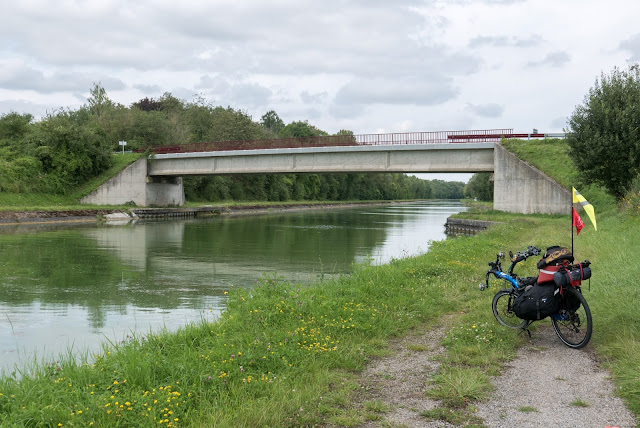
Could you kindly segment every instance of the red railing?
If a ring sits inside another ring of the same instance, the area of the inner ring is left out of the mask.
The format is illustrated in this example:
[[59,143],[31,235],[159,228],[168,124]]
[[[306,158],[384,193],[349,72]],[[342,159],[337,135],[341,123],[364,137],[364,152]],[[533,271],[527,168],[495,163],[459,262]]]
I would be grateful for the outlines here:
[[291,148],[371,145],[401,145],[424,144],[460,143],[471,142],[499,142],[501,138],[544,137],[544,134],[513,134],[513,129],[493,129],[491,130],[477,130],[455,131],[423,132],[376,134],[346,135],[269,139],[227,141],[192,143],[175,145],[153,146],[149,148],[150,152],[158,154],[171,153],[222,151],[262,149]]

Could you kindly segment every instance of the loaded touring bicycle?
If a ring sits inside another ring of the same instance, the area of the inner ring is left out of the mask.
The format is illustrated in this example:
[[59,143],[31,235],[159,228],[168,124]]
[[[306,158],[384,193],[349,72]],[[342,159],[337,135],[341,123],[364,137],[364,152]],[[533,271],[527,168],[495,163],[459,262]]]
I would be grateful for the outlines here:
[[502,271],[502,261],[506,255],[501,251],[496,257],[495,262],[489,262],[489,269],[486,273],[485,283],[480,283],[480,290],[488,289],[490,276],[511,284],[509,288],[499,290],[494,296],[492,302],[492,311],[499,323],[510,328],[521,329],[529,333],[528,328],[533,322],[550,317],[554,329],[561,341],[571,348],[583,348],[589,342],[592,332],[592,315],[581,288],[582,281],[591,278],[590,262],[586,260],[580,263],[574,263],[574,257],[569,249],[558,246],[549,247],[538,262],[539,276],[520,278],[514,272],[514,266],[530,257],[540,255],[541,250],[530,245],[525,251],[509,254],[511,263],[506,272]]

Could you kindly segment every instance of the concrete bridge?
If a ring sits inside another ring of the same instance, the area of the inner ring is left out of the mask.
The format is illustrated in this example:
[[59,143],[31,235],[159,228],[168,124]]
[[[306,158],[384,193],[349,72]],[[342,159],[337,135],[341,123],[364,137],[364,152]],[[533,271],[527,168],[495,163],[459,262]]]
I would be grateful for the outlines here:
[[[118,205],[132,202],[139,206],[179,206],[185,203],[182,177],[192,175],[236,174],[261,173],[267,174],[286,173],[389,172],[414,173],[437,172],[494,172],[494,209],[522,213],[568,213],[571,206],[571,193],[539,171],[523,162],[507,151],[498,142],[501,136],[513,134],[469,133],[477,131],[459,131],[455,134],[450,133],[434,142],[414,138],[417,133],[380,135],[393,135],[391,143],[378,137],[375,144],[358,143],[358,136],[341,136],[339,145],[316,147],[292,147],[207,151],[192,151],[195,147],[190,145],[184,150],[172,148],[138,161],[82,200],[83,204]],[[226,147],[222,142],[215,147]],[[283,140],[265,140],[274,143]]]

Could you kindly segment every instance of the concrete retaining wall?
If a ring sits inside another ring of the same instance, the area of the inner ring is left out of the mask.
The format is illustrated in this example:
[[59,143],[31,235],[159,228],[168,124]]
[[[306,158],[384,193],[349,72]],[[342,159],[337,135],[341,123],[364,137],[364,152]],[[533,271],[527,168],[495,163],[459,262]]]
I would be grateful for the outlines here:
[[494,209],[509,212],[528,214],[532,213],[555,214],[569,214],[572,205],[571,192],[540,171],[521,160],[496,143],[494,153]]
[[499,224],[499,222],[486,221],[452,218],[451,217],[446,220],[445,227],[446,233],[449,235],[473,235],[485,230],[495,224]]

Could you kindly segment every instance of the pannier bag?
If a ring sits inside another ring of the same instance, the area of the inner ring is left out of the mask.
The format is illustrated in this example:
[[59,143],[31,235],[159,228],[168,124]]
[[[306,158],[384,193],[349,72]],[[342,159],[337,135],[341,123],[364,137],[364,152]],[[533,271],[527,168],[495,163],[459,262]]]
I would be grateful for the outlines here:
[[565,287],[570,285],[575,286],[581,285],[581,281],[587,279],[591,278],[591,270],[589,266],[585,266],[581,263],[565,268],[563,267],[560,269],[553,275],[553,279],[556,285],[560,287]]
[[552,285],[534,285],[529,287],[520,295],[515,298],[513,304],[513,310],[516,316],[525,320],[540,320],[557,313],[560,308],[561,299],[559,293],[559,289]]
[[557,246],[552,246],[547,248],[546,252],[543,255],[541,260],[537,264],[537,269],[542,269],[549,266],[556,266],[565,264],[566,262],[573,263],[574,259],[572,252],[568,248]]

